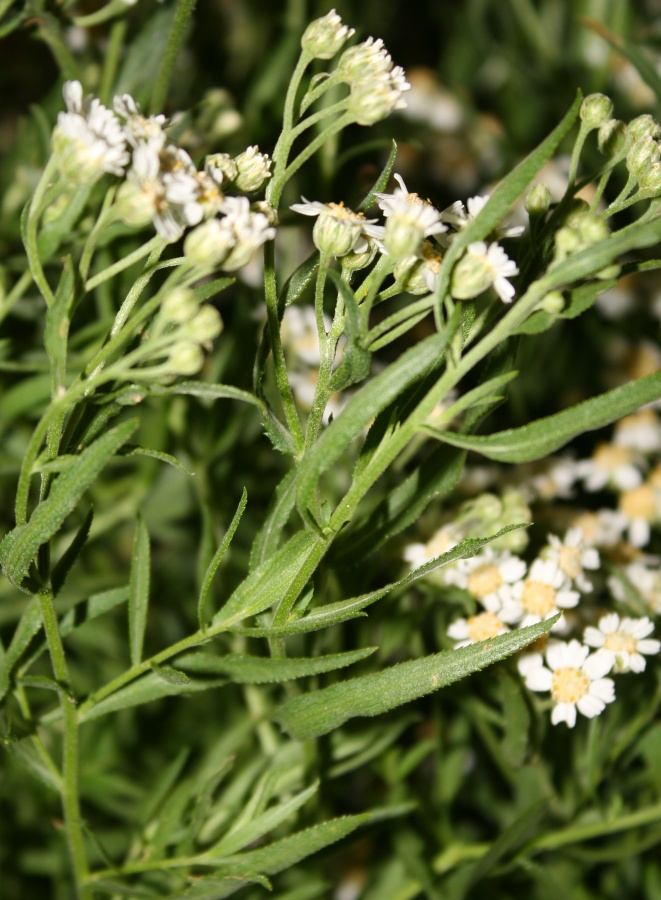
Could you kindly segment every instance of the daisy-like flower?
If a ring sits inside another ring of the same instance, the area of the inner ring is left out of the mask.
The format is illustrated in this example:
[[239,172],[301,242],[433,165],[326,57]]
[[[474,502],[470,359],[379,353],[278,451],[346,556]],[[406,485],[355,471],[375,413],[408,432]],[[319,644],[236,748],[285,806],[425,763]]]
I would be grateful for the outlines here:
[[126,134],[116,116],[95,98],[84,98],[80,81],[68,81],[62,90],[68,112],[60,112],[53,136],[53,147],[61,173],[75,184],[91,183],[101,176],[104,172],[121,176],[130,158],[126,145]]
[[[489,194],[481,196],[475,196],[468,199],[465,207],[461,201],[457,201],[441,212],[441,221],[445,222],[457,231],[467,226],[482,210],[490,198]],[[499,226],[496,230],[496,235],[500,238],[519,237],[525,230],[524,226]]]
[[463,647],[505,634],[510,630],[504,620],[494,611],[484,611],[467,618],[461,618],[452,622],[447,631],[448,636],[456,641],[455,650]]
[[376,192],[380,207],[387,219],[383,241],[386,251],[397,258],[404,258],[416,255],[421,251],[424,238],[444,232],[448,229],[440,220],[440,212],[429,202],[424,200],[416,193],[408,191],[404,182],[400,175],[396,174],[395,178],[400,186],[391,193]]
[[579,515],[572,520],[571,525],[582,532],[585,543],[594,547],[607,549],[612,548],[619,543],[627,523],[625,517],[614,510],[608,509],[602,509],[596,512],[586,512]]
[[368,233],[367,227],[375,223],[376,219],[366,219],[362,213],[356,213],[342,204],[332,203],[325,204],[318,201],[308,201],[303,197],[303,202],[294,204],[289,208],[304,215],[318,217],[313,230],[313,241],[319,250],[337,257],[341,257],[350,252],[361,253],[369,249],[367,234],[382,235],[384,229],[379,230],[372,227]]
[[561,642],[550,642],[545,652],[547,667],[541,654],[528,654],[520,659],[518,666],[527,686],[531,691],[550,692],[554,703],[551,719],[552,724],[556,725],[563,721],[571,728],[576,724],[576,710],[589,719],[602,713],[606,705],[615,699],[613,679],[603,677],[609,672],[612,665],[612,657],[596,654],[589,655],[589,648],[575,639],[567,643]]
[[545,500],[549,500],[557,498],[570,498],[573,494],[573,489],[576,479],[575,463],[573,459],[567,458],[550,459],[542,472],[533,476],[530,480],[529,484],[535,497]]
[[441,527],[432,535],[426,543],[415,543],[409,544],[404,548],[403,555],[404,560],[409,563],[412,569],[418,568],[430,560],[447,552],[457,545],[464,536],[462,531],[455,525],[451,523]]
[[548,534],[548,545],[542,552],[542,558],[553,563],[565,576],[568,583],[575,583],[580,591],[588,592],[592,591],[592,583],[584,576],[584,570],[595,570],[599,568],[600,560],[598,551],[593,547],[587,545],[582,531],[578,528],[570,528],[563,539],[553,534]]
[[458,560],[447,573],[445,581],[467,591],[481,603],[487,611],[492,611],[499,614],[508,606],[507,621],[515,621],[519,613],[518,608],[510,615],[513,592],[517,585],[521,584],[526,572],[526,565],[524,561],[506,551],[498,553],[489,547],[473,558]]
[[583,481],[585,489],[589,491],[598,491],[608,486],[622,490],[629,490],[641,484],[643,477],[638,464],[638,457],[630,447],[603,442],[598,445],[589,459],[581,460],[576,463],[576,475]]
[[276,230],[270,223],[269,219],[264,213],[252,211],[247,197],[226,197],[221,208],[226,215],[223,221],[227,227],[232,229],[235,239],[234,245],[223,261],[222,268],[227,271],[235,271],[246,265],[252,258],[256,250],[266,242],[275,238]]
[[[566,587],[566,577],[555,561],[538,558],[533,563],[525,580],[519,581],[513,586],[511,596],[512,612],[508,611],[508,617],[518,615],[521,628],[550,618],[562,610],[575,607],[579,601],[579,593]],[[562,630],[565,626],[562,618],[552,627],[557,631]]]
[[261,153],[257,145],[251,145],[234,159],[237,167],[237,175],[235,179],[235,185],[238,190],[247,193],[251,193],[260,189],[271,176],[271,161],[267,154]]
[[349,111],[359,125],[370,125],[384,118],[394,110],[407,107],[402,94],[411,89],[402,67],[393,67],[391,58],[380,39],[369,38],[366,42],[350,48],[343,53],[336,71],[343,81],[350,84]]
[[508,279],[518,274],[518,268],[497,243],[486,244],[483,240],[469,244],[464,254],[454,268],[451,286],[452,294],[456,299],[471,299],[478,296],[492,286],[503,303],[510,303],[514,298],[515,290]]
[[588,646],[598,648],[598,653],[612,654],[614,662],[614,672],[621,673],[630,671],[638,673],[643,671],[646,666],[645,656],[657,654],[661,649],[661,642],[649,638],[655,627],[648,617],[636,619],[632,618],[620,618],[617,613],[610,613],[600,618],[597,628],[590,626],[585,628],[583,640]]
[[[635,561],[624,567],[623,572],[628,581],[643,599],[652,613],[656,615],[661,615],[661,570],[658,560],[654,563],[639,561]],[[624,588],[619,579],[612,576],[608,581],[608,585],[614,597],[621,602],[625,602],[627,598]]]
[[638,486],[622,492],[618,499],[618,512],[625,520],[627,524],[627,534],[629,542],[635,547],[643,547],[649,542],[651,534],[651,527],[661,521],[661,490],[648,480]]
[[131,225],[140,226],[151,220],[158,234],[169,242],[177,241],[184,231],[186,222],[181,209],[172,203],[161,177],[161,162],[157,146],[147,143],[139,145],[133,152],[132,165],[127,174],[127,180],[120,187],[117,197],[117,208],[122,220]]
[[124,128],[127,140],[134,148],[143,143],[150,143],[160,150],[166,144],[166,136],[163,128],[167,126],[167,118],[163,115],[145,116],[141,113],[139,105],[129,93],[114,96],[113,107],[117,115],[124,120]]

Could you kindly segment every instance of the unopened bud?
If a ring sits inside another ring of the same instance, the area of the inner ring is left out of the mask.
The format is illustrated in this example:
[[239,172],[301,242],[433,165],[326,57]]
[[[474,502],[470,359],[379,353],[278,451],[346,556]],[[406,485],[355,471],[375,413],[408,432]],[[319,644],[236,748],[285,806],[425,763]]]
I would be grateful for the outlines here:
[[234,182],[237,189],[246,193],[251,193],[260,189],[271,176],[270,168],[271,162],[268,155],[260,153],[257,144],[249,147],[234,159],[238,173]]
[[150,222],[155,212],[154,198],[132,181],[126,180],[120,186],[116,194],[115,207],[119,218],[126,224],[133,227],[142,227]]
[[550,207],[551,199],[551,194],[549,188],[544,184],[539,183],[533,186],[526,198],[525,203],[525,208],[531,218],[544,216]]
[[218,184],[230,182],[234,182],[238,174],[238,167],[236,162],[226,153],[216,153],[206,157],[205,164],[205,170]]
[[551,291],[542,299],[536,308],[537,310],[545,312],[551,315],[556,315],[563,310],[565,302],[562,293],[559,291]]
[[160,314],[166,321],[178,324],[182,324],[188,322],[194,317],[198,310],[199,306],[199,302],[193,291],[187,288],[181,287],[173,289],[165,298],[161,306]]
[[213,306],[207,304],[202,306],[192,320],[187,325],[184,332],[185,336],[190,339],[201,344],[206,344],[214,340],[222,332],[223,324],[220,314]]
[[352,87],[349,102],[349,111],[358,125],[369,126],[385,118],[395,109],[400,108],[406,105],[398,91],[391,88],[388,80],[382,81],[367,81],[355,83]]
[[204,266],[215,266],[224,260],[235,243],[235,237],[232,229],[225,224],[226,220],[210,219],[193,229],[187,236],[184,242],[184,256],[194,264]]
[[368,267],[374,259],[378,251],[376,243],[372,241],[368,241],[368,245],[367,249],[361,252],[351,251],[343,256],[341,260],[342,267],[349,271],[357,271]]
[[396,282],[401,289],[413,295],[421,295],[429,292],[423,274],[424,261],[416,256],[411,256],[399,260],[394,267],[393,274]]
[[180,341],[173,345],[169,356],[167,365],[173,374],[184,375],[192,375],[197,373],[201,369],[204,362],[204,356],[203,352],[198,344],[191,341]]
[[617,157],[625,153],[634,139],[629,129],[625,123],[616,119],[609,119],[600,126],[598,133],[598,144],[600,151],[610,158]]
[[251,209],[253,212],[260,213],[265,216],[270,226],[277,226],[279,223],[279,219],[277,210],[267,202],[269,201],[264,200],[260,201],[257,201],[251,204]]
[[659,161],[659,148],[654,138],[647,136],[635,142],[627,154],[626,161],[627,168],[631,175],[638,179],[645,169]]
[[657,162],[651,165],[642,172],[638,177],[638,185],[640,190],[651,196],[656,196],[661,193],[661,163]]
[[611,117],[613,109],[613,103],[611,99],[605,95],[600,93],[594,93],[586,97],[581,104],[579,115],[583,123],[591,129],[597,128],[605,121]]
[[346,41],[355,33],[354,29],[342,24],[341,18],[333,9],[325,16],[317,19],[310,23],[303,34],[301,41],[302,49],[308,53],[314,58],[327,60],[336,55]]
[[655,140],[661,138],[661,125],[656,121],[652,115],[648,114],[643,114],[630,121],[628,125],[628,129],[635,142],[645,137],[650,137]]

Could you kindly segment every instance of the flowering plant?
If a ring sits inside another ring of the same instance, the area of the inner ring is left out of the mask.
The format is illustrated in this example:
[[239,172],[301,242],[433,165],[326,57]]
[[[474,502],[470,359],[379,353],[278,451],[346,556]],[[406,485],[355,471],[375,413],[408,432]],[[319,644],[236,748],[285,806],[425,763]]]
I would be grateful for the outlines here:
[[[141,90],[135,54],[118,67],[132,4],[115,0],[66,27],[110,30],[104,65],[78,65],[58,23],[45,11],[41,29],[62,67],[62,95],[38,121],[48,140],[21,139],[4,200],[21,221],[4,233],[0,426],[4,429],[0,684],[9,792],[7,897],[42,891],[45,878],[62,897],[256,898],[273,885],[287,898],[463,896],[487,881],[499,896],[549,896],[543,853],[552,859],[556,889],[572,881],[583,841],[622,832],[651,847],[659,828],[658,779],[638,775],[658,754],[658,639],[653,635],[661,604],[658,546],[661,517],[661,380],[658,349],[639,345],[637,360],[605,386],[562,375],[563,398],[522,403],[521,382],[558,384],[534,359],[552,341],[600,315],[620,279],[660,267],[646,252],[661,242],[661,125],[647,112],[615,120],[613,101],[601,91],[577,96],[547,136],[490,186],[446,203],[426,198],[394,142],[375,141],[380,164],[367,185],[337,177],[364,133],[416,108],[416,87],[378,38],[360,39],[335,10],[298,28],[276,137],[264,153],[225,95],[206,98],[211,109],[176,113],[168,99],[194,5],[188,0],[155,12],[154,87]],[[631,891],[661,883],[657,860],[616,875]],[[379,823],[394,851],[387,863],[373,849]],[[355,865],[353,834],[368,834],[368,860]],[[32,147],[30,178],[20,182],[20,156]],[[30,21],[20,12],[6,32]],[[326,865],[334,846],[342,865]],[[556,165],[561,187],[547,186]]]

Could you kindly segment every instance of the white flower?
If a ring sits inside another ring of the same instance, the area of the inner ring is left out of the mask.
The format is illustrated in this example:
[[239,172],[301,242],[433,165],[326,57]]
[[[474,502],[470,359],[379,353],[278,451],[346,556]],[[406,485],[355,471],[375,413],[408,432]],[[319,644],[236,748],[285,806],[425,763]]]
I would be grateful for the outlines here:
[[[635,561],[624,567],[623,572],[627,579],[649,607],[650,611],[656,615],[661,615],[661,567],[659,567],[658,558],[646,561]],[[619,579],[612,576],[608,581],[608,585],[614,597],[621,602],[626,602],[626,593]]]
[[[467,226],[482,210],[490,198],[489,194],[481,196],[475,196],[468,199],[465,207],[461,201],[457,201],[441,212],[441,220],[445,222],[458,231]],[[513,226],[509,227],[498,227],[495,232],[499,238],[519,237],[524,231],[524,226]]]
[[448,627],[447,633],[449,637],[456,641],[455,649],[496,637],[510,630],[505,623],[494,611],[483,611],[473,616],[456,620]]
[[613,443],[619,446],[623,446],[644,453],[654,453],[661,450],[661,421],[655,411],[648,407],[640,410],[624,418],[617,423],[613,439]]
[[661,649],[661,642],[649,638],[655,627],[648,617],[636,619],[628,618],[621,619],[617,613],[610,613],[600,618],[597,628],[588,625],[584,632],[584,642],[589,646],[599,648],[598,652],[611,654],[614,658],[614,671],[623,673],[630,671],[638,673],[645,669],[646,663],[644,656],[657,654]]
[[568,582],[574,582],[581,591],[589,593],[592,589],[592,584],[584,577],[584,569],[595,570],[599,568],[600,562],[599,552],[593,547],[586,546],[583,532],[578,528],[570,528],[563,539],[553,534],[548,535],[549,544],[542,552],[542,557],[551,562],[565,575]]
[[165,144],[167,138],[163,129],[167,124],[167,120],[164,115],[150,116],[146,117],[141,113],[139,105],[129,93],[114,96],[113,105],[114,109],[118,116],[125,120],[124,129],[128,141],[133,147],[137,147],[142,143],[150,143],[160,150]]
[[332,203],[325,204],[318,201],[308,201],[303,197],[303,202],[294,204],[289,208],[304,215],[318,217],[313,233],[313,241],[319,250],[340,258],[350,252],[361,253],[368,249],[367,226],[377,221],[373,219],[366,219],[362,213],[356,213],[342,204]]
[[612,548],[620,541],[627,522],[624,516],[614,510],[608,509],[602,509],[595,512],[585,512],[573,519],[571,525],[580,530],[586,543],[592,546],[600,548]]
[[602,442],[596,448],[590,458],[576,463],[576,474],[584,483],[586,490],[591,491],[599,491],[607,486],[616,488],[620,490],[626,490],[639,486],[643,480],[641,472],[637,464],[636,454],[629,447]]
[[376,192],[375,196],[379,199],[379,205],[387,219],[384,238],[384,244],[387,252],[398,258],[405,258],[419,253],[424,238],[441,233],[447,230],[445,225],[440,220],[440,213],[432,204],[424,200],[416,193],[409,192],[401,176],[395,173],[395,178],[400,186],[393,193]]
[[528,654],[519,661],[519,670],[524,677],[526,686],[533,691],[550,692],[555,705],[551,717],[552,725],[565,721],[570,728],[575,726],[577,709],[585,717],[592,718],[601,713],[607,704],[615,699],[613,679],[603,677],[611,668],[612,658],[595,654],[589,655],[589,648],[572,639],[569,643],[555,642],[549,644],[546,651],[547,669],[543,664],[542,654]]
[[570,498],[573,494],[573,487],[576,480],[575,460],[564,457],[564,458],[549,459],[544,472],[533,476],[530,480],[530,486],[536,497],[546,500],[558,498]]
[[227,214],[223,221],[227,227],[232,229],[235,239],[235,243],[228,255],[223,261],[222,268],[227,271],[234,271],[246,265],[252,258],[256,250],[267,241],[274,239],[277,230],[271,226],[268,217],[262,213],[251,211],[248,197],[226,197],[222,204],[222,210]]
[[[526,566],[524,561],[506,551],[499,553],[488,547],[473,558],[458,560],[446,576],[447,583],[453,584],[467,591],[481,603],[486,609],[500,614],[507,604],[509,609],[513,591],[525,576]],[[516,621],[516,615],[509,614],[506,621]]]
[[130,158],[126,146],[126,135],[117,117],[95,98],[83,98],[82,87],[78,81],[65,82],[63,93],[68,112],[60,112],[53,136],[53,145],[61,173],[73,182],[79,184],[93,182],[105,172],[121,176]]
[[[579,601],[580,593],[565,588],[566,578],[555,562],[538,558],[533,563],[525,580],[516,583],[512,590],[511,608],[508,612],[508,617],[519,618],[521,628],[550,618],[562,610],[575,607]],[[562,617],[553,627],[557,632],[565,627]]]
[[452,282],[452,295],[458,299],[472,299],[485,291],[491,285],[504,303],[510,303],[515,295],[515,289],[507,279],[517,275],[519,270],[514,261],[510,260],[504,250],[496,243],[487,244],[482,241],[469,244],[464,255],[454,268]]
[[628,540],[635,547],[643,547],[649,542],[651,534],[651,527],[661,521],[661,490],[649,481],[621,493],[618,499],[618,513],[625,519],[627,526]]

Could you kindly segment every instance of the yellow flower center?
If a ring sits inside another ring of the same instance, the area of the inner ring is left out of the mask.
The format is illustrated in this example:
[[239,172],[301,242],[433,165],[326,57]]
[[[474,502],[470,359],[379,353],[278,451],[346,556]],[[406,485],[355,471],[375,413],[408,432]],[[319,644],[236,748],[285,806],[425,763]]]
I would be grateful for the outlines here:
[[556,702],[574,704],[586,694],[590,683],[586,675],[579,669],[572,667],[567,667],[558,670],[554,673],[551,690],[552,697]]
[[571,546],[563,546],[560,551],[558,559],[559,567],[569,578],[574,579],[579,575],[582,569],[581,562],[581,551],[579,547]]
[[528,613],[537,616],[544,617],[550,613],[555,607],[556,590],[550,585],[544,582],[534,581],[527,579],[524,584],[521,602]]
[[620,631],[616,631],[606,636],[604,643],[604,648],[615,653],[620,653],[624,652],[632,654],[636,652],[636,641],[632,635]]
[[497,636],[504,631],[504,626],[501,620],[494,613],[488,612],[484,612],[475,616],[471,617],[467,620],[469,637],[474,642],[480,642]]
[[572,526],[580,529],[583,534],[585,541],[589,544],[593,544],[599,533],[599,519],[597,515],[593,513],[584,513],[573,520]]
[[497,566],[493,564],[489,563],[480,566],[473,571],[469,576],[467,586],[468,591],[474,596],[481,599],[497,590],[503,583],[503,579]]
[[331,202],[326,204],[330,215],[337,219],[354,223],[361,222],[365,218],[363,213],[357,213],[344,206],[343,202],[337,203]]
[[622,465],[630,462],[632,457],[632,453],[630,449],[626,447],[605,443],[601,443],[596,449],[593,455],[594,462],[600,467],[609,471],[613,471]]
[[619,499],[618,506],[619,510],[625,514],[629,519],[641,518],[651,523],[656,520],[658,509],[658,502],[656,493],[653,487],[649,483],[645,483],[637,487],[622,493]]

